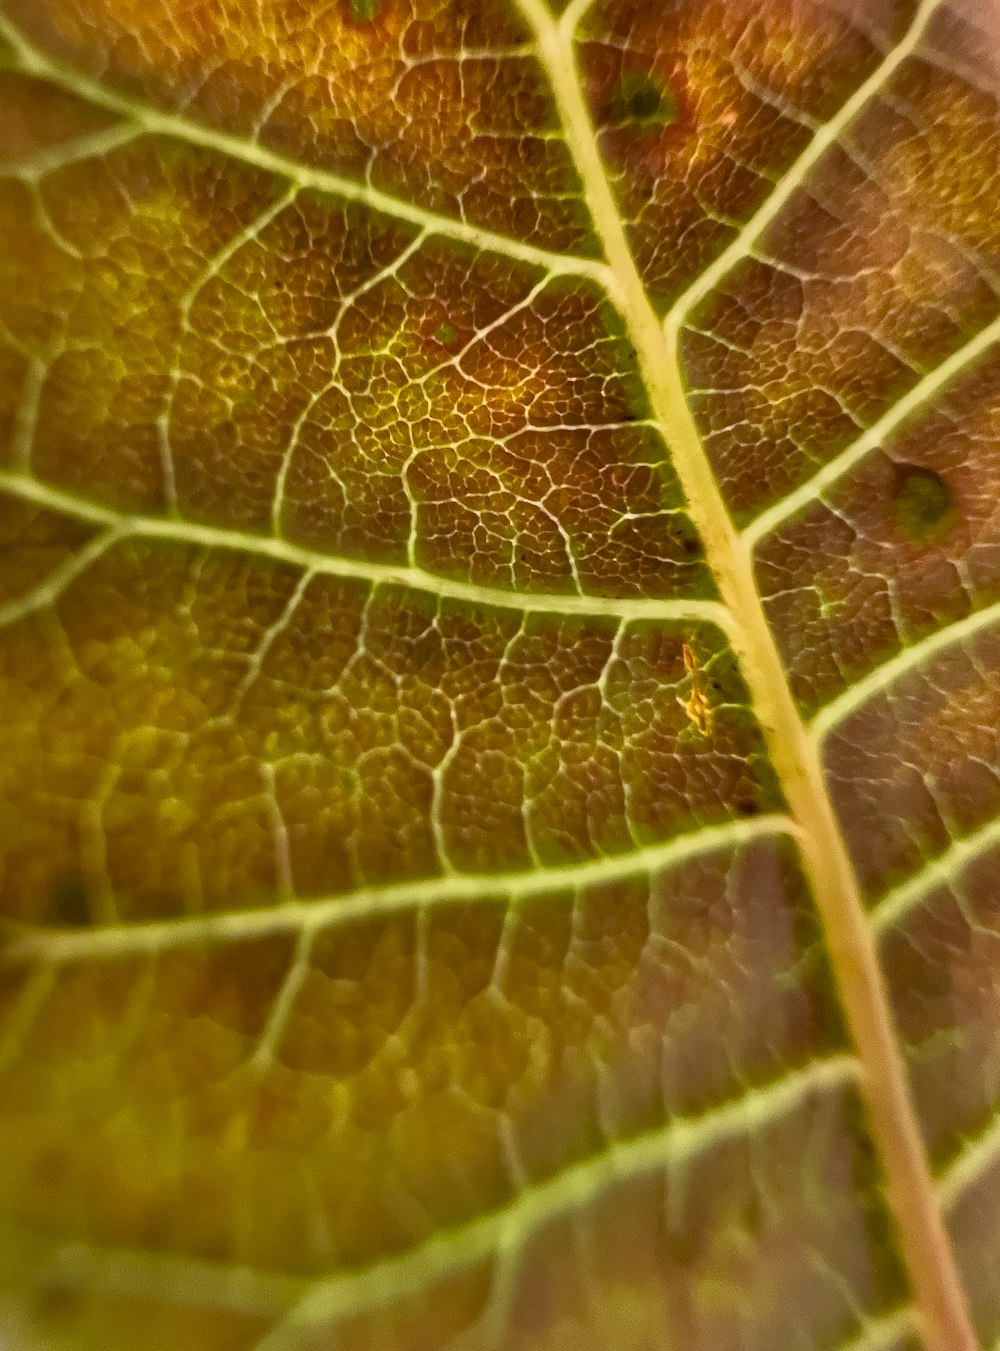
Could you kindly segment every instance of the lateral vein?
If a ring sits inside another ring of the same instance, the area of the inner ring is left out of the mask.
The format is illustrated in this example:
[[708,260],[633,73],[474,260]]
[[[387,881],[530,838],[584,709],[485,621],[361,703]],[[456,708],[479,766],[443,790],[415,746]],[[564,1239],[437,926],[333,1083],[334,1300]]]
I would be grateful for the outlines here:
[[395,586],[421,592],[443,601],[456,601],[529,613],[547,613],[619,621],[707,622],[728,632],[731,617],[717,601],[679,598],[618,598],[575,593],[513,592],[494,587],[449,579],[414,566],[375,563],[329,555],[278,537],[200,523],[169,516],[160,517],[120,512],[42,483],[26,474],[0,471],[0,490],[58,512],[113,530],[116,544],[130,539],[161,540],[183,545],[248,553],[313,573],[355,580],[374,586]]
[[481,249],[495,252],[529,265],[544,268],[550,275],[584,275],[604,285],[607,271],[599,260],[558,253],[412,204],[387,192],[327,170],[313,167],[239,136],[217,130],[185,116],[156,109],[140,100],[106,88],[99,82],[37,50],[11,20],[0,13],[0,35],[11,45],[22,73],[49,81],[92,105],[101,107],[127,119],[147,134],[159,135],[212,151],[290,181],[298,187],[331,194],[358,203],[427,231]]
[[967,835],[954,840],[943,852],[927,862],[918,872],[882,896],[875,904],[871,915],[874,928],[880,936],[895,927],[910,913],[917,908],[936,886],[954,886],[967,868],[992,849],[1000,845],[1000,817]]
[[938,1188],[942,1207],[950,1212],[985,1174],[1000,1165],[1000,1111],[997,1111],[982,1132],[968,1143],[964,1149],[938,1179]]
[[785,816],[773,814],[750,820],[735,820],[689,832],[662,844],[621,855],[607,856],[574,864],[502,874],[453,874],[310,900],[291,900],[268,908],[204,915],[166,921],[107,926],[79,931],[29,931],[10,938],[3,950],[4,962],[36,961],[50,966],[94,958],[127,956],[203,942],[238,942],[280,932],[317,932],[391,912],[460,903],[512,903],[529,896],[581,889],[643,875],[650,876],[696,857],[794,831],[793,823]]
[[452,1231],[434,1237],[398,1257],[381,1260],[366,1268],[319,1282],[285,1320],[258,1344],[254,1351],[289,1351],[305,1328],[349,1317],[353,1312],[391,1303],[445,1276],[500,1255],[562,1214],[582,1209],[620,1181],[668,1166],[675,1166],[719,1142],[766,1127],[817,1096],[842,1090],[857,1080],[857,1062],[848,1056],[816,1061],[780,1081],[749,1090],[744,1096],[697,1117],[674,1117],[661,1128],[627,1140],[610,1142],[605,1152],[574,1165],[519,1193],[508,1205]]
[[767,198],[718,257],[698,276],[676,300],[667,314],[664,323],[666,329],[679,329],[693,310],[741,262],[752,256],[753,249],[826,152],[834,145],[849,125],[887,84],[892,75],[919,45],[933,17],[945,0],[921,0],[909,29],[901,41],[892,48],[868,77],[843,104],[836,114],[818,129],[798,157],[775,184]]
[[822,707],[810,720],[810,733],[816,743],[820,743],[853,713],[871,699],[908,674],[920,670],[934,655],[973,638],[1000,620],[1000,601],[997,601],[902,648],[896,656],[882,663]]
[[801,509],[822,498],[824,492],[842,478],[871,451],[882,443],[904,423],[925,407],[934,396],[963,373],[986,351],[1000,340],[1000,315],[921,379],[858,438],[783,499],[757,516],[741,533],[746,546],[752,551],[761,540]]

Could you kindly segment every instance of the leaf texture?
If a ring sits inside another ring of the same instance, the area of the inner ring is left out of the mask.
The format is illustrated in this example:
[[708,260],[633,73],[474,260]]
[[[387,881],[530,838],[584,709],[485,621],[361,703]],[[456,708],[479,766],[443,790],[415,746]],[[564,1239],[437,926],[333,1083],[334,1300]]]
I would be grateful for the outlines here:
[[5,1347],[221,1351],[979,1351],[1000,1347],[1000,451],[1000,7],[985,0],[330,0],[0,0],[0,914],[0,1335]]

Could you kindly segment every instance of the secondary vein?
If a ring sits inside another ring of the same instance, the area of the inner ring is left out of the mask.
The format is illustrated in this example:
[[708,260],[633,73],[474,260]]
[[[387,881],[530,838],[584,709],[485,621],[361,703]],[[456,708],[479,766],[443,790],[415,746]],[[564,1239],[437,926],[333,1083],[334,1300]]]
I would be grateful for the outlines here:
[[302,162],[269,149],[255,141],[211,127],[186,116],[157,109],[139,99],[116,92],[35,48],[9,19],[0,14],[0,35],[14,50],[17,65],[24,74],[45,80],[90,103],[123,117],[146,134],[163,136],[220,154],[294,183],[298,187],[336,195],[346,200],[360,202],[384,214],[476,248],[493,251],[529,265],[543,268],[552,275],[584,275],[604,285],[606,267],[598,260],[558,253],[415,205],[375,187]]
[[156,922],[111,925],[77,931],[32,930],[10,939],[3,949],[3,962],[37,961],[50,966],[83,960],[122,957],[204,942],[238,942],[278,933],[316,932],[385,914],[429,906],[512,903],[536,895],[578,891],[639,876],[652,876],[700,856],[795,831],[788,817],[774,814],[751,819],[723,822],[679,835],[667,842],[619,855],[611,855],[571,864],[496,874],[456,873],[311,899],[297,899],[258,909],[217,913]]
[[[40,482],[27,474],[0,471],[0,491],[77,519],[110,529],[117,544],[130,539],[157,540],[200,548],[244,552],[313,573],[351,579],[373,586],[395,586],[427,594],[440,601],[456,601],[485,607],[617,621],[708,622],[727,631],[731,620],[728,611],[716,601],[693,598],[617,597],[575,593],[513,592],[497,587],[452,579],[413,566],[375,563],[333,555],[274,536],[213,526],[176,517],[121,512]],[[64,576],[68,582],[84,569],[67,565]],[[59,592],[51,587],[41,595],[50,602]]]

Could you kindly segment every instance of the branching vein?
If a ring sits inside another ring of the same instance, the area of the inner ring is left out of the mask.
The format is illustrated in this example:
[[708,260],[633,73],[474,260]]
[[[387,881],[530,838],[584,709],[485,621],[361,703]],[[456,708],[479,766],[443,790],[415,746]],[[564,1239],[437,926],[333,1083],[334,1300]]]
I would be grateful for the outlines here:
[[929,406],[932,399],[950,383],[969,371],[979,357],[1000,340],[1000,317],[998,317],[921,379],[858,438],[792,492],[754,519],[742,532],[747,548],[753,549],[764,538],[799,511],[822,498],[825,491],[839,481],[871,451],[883,443],[910,418]]
[[287,180],[299,188],[333,194],[349,201],[362,203],[388,216],[414,224],[424,230],[484,250],[490,250],[557,275],[587,276],[603,284],[606,270],[599,261],[554,252],[425,209],[373,187],[279,154],[253,141],[202,124],[182,115],[158,110],[136,98],[121,94],[37,50],[8,18],[0,14],[0,36],[12,46],[20,69],[26,74],[49,81],[88,102],[128,119],[134,126],[146,134],[163,136],[211,151]]
[[811,734],[819,743],[876,695],[885,691],[908,674],[920,672],[938,653],[970,641],[1000,621],[1000,602],[994,602],[960,620],[934,631],[918,641],[903,647],[897,655],[874,669],[824,706],[811,720]]
[[698,856],[795,831],[792,823],[785,816],[773,815],[727,822],[677,836],[668,842],[629,853],[592,859],[575,864],[496,874],[457,873],[311,900],[291,900],[276,906],[165,921],[46,933],[35,930],[10,940],[4,948],[5,961],[37,960],[47,965],[148,952],[207,942],[238,942],[272,933],[318,931],[365,920],[389,912],[463,903],[490,904],[513,903],[530,896],[569,892],[639,876],[651,877]]
[[438,1278],[490,1259],[514,1240],[519,1244],[560,1215],[585,1208],[600,1195],[623,1180],[669,1166],[678,1166],[687,1158],[733,1136],[758,1132],[811,1100],[845,1088],[856,1078],[857,1062],[843,1057],[814,1063],[776,1083],[749,1091],[744,1097],[697,1118],[675,1117],[661,1129],[624,1141],[610,1143],[604,1153],[562,1171],[549,1180],[523,1191],[507,1206],[449,1233],[438,1235],[401,1256],[318,1283],[286,1320],[259,1344],[255,1351],[292,1351],[307,1328],[341,1320],[358,1310],[386,1305],[429,1286]]
[[665,329],[677,331],[705,297],[712,293],[733,269],[753,255],[756,246],[796,192],[803,186],[812,170],[858,116],[887,86],[893,74],[918,47],[934,15],[942,6],[944,0],[922,0],[907,33],[829,120],[818,129],[803,151],[775,185],[766,200],[721,253],[677,299],[665,318]]
[[[730,615],[718,602],[695,599],[619,598],[571,593],[519,592],[447,578],[414,566],[383,564],[336,556],[295,544],[285,539],[169,517],[122,513],[44,484],[27,475],[0,471],[0,489],[27,501],[110,530],[116,543],[127,539],[157,540],[195,547],[233,551],[269,559],[315,574],[348,578],[374,586],[396,586],[426,593],[439,599],[526,612],[562,614],[620,621],[649,620],[707,622],[728,630]],[[60,588],[55,578],[44,595],[54,599]],[[80,574],[89,558],[81,566],[66,568],[67,579]]]

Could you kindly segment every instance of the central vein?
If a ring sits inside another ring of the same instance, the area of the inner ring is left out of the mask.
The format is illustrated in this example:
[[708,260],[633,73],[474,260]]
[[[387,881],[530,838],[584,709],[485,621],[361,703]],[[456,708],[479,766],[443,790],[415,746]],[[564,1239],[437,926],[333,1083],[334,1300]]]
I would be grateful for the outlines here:
[[725,604],[735,619],[729,631],[777,774],[801,833],[801,857],[820,913],[835,980],[862,1069],[866,1105],[928,1351],[976,1351],[977,1343],[941,1213],[936,1203],[930,1169],[913,1108],[873,938],[854,873],[828,793],[817,748],[798,711],[754,580],[752,559],[736,533],[688,404],[680,367],[676,324],[664,331],[643,287],[606,174],[575,67],[571,35],[552,18],[540,0],[518,0],[522,13],[533,28],[570,149],[612,274],[613,295],[634,345],[652,411],[666,441]]

